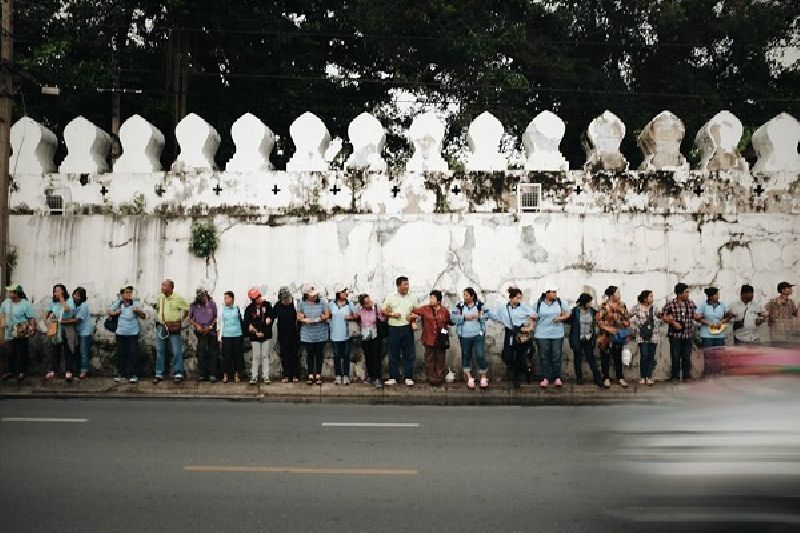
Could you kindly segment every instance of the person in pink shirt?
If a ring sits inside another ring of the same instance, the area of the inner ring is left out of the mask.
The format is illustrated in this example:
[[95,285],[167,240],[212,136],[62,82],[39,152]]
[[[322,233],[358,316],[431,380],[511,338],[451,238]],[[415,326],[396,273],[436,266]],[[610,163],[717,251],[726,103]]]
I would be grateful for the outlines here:
[[361,345],[364,351],[366,366],[366,380],[373,383],[376,388],[383,388],[383,383],[381,377],[383,336],[381,333],[383,328],[381,323],[385,323],[386,319],[382,314],[380,306],[373,302],[368,294],[362,294],[358,296],[359,308],[357,319],[361,329]]

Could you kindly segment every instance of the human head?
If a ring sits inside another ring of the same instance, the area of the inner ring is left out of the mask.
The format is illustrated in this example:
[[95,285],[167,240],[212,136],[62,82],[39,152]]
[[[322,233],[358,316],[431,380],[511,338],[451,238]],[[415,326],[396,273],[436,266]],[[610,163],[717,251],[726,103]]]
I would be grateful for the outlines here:
[[740,298],[742,302],[746,304],[752,302],[754,295],[754,289],[750,284],[745,284],[741,286],[740,294]]
[[69,293],[66,288],[63,284],[57,284],[53,286],[52,293],[52,298],[54,302],[59,301],[59,293],[65,301],[68,297]]
[[72,293],[73,300],[78,306],[82,303],[87,301],[87,297],[85,288],[81,287],[77,287]]
[[364,308],[368,308],[372,307],[372,303],[371,298],[369,294],[364,293],[360,295],[359,294],[358,299],[359,305]]
[[587,308],[588,308],[591,303],[593,299],[591,295],[587,293],[582,293],[578,298],[577,300],[577,304],[582,307]]
[[210,298],[207,291],[199,287],[196,291],[196,298],[194,303],[197,305],[204,305]]
[[793,291],[792,287],[795,286],[787,282],[783,281],[778,284],[777,289],[779,294],[787,297],[791,295]]
[[719,290],[714,287],[709,287],[703,290],[706,296],[708,301],[713,302],[719,302]]
[[543,298],[549,302],[551,302],[557,299],[558,297],[558,288],[554,286],[549,286],[551,287],[547,288],[543,294]]
[[11,285],[6,287],[6,292],[7,296],[12,302],[16,302],[24,297],[24,291],[21,285],[17,284],[15,285]]
[[440,305],[442,300],[442,292],[439,290],[433,289],[435,290],[430,291],[429,296],[429,303],[433,306]]
[[342,285],[340,285],[336,287],[335,292],[335,299],[338,300],[347,300],[348,298],[348,288],[347,288]]
[[301,288],[302,296],[303,300],[312,301],[312,302],[317,301],[319,297],[319,293],[317,289],[310,283],[305,283]]
[[290,291],[288,287],[282,286],[279,290],[277,296],[279,301],[283,303],[288,305],[292,300],[292,296]]
[[249,289],[247,294],[249,299],[253,302],[259,304],[263,301],[261,293],[259,289],[255,287]]
[[233,304],[234,300],[234,293],[231,291],[225,291],[224,294],[224,302],[226,306],[230,306]]
[[132,299],[133,295],[134,287],[129,285],[121,289],[121,298],[126,301],[130,301]]
[[474,304],[478,299],[476,291],[471,287],[466,287],[463,291],[462,295],[465,303],[468,304]]
[[653,301],[653,291],[646,289],[641,291],[637,297],[637,301],[642,304],[651,304]]
[[606,299],[616,302],[620,301],[620,296],[619,287],[611,285],[604,291],[604,295],[608,298]]
[[522,298],[522,292],[519,288],[515,287],[509,287],[508,292],[509,302],[513,305],[517,305],[521,302]]
[[166,296],[170,296],[172,293],[174,289],[174,283],[173,281],[169,279],[165,279],[161,284],[161,292]]
[[685,301],[689,299],[689,286],[682,282],[678,282],[674,287],[674,291],[678,300]]
[[408,278],[404,276],[401,276],[396,279],[396,284],[397,290],[399,294],[404,295],[409,292],[409,282]]

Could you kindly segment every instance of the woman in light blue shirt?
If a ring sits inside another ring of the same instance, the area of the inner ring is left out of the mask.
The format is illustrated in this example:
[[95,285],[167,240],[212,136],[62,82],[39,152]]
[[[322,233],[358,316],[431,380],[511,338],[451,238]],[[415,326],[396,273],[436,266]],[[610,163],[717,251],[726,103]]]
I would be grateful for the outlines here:
[[240,382],[240,377],[244,370],[242,317],[239,307],[234,304],[234,293],[227,290],[224,294],[224,304],[217,318],[217,328],[221,337],[221,347],[223,366],[223,383],[227,383],[231,376],[235,383]]
[[93,341],[94,323],[92,319],[89,305],[87,299],[86,290],[82,287],[78,287],[72,292],[72,297],[75,307],[75,314],[76,330],[78,337],[78,345],[80,356],[80,379],[86,378],[91,367],[91,350]]
[[704,348],[716,347],[725,345],[725,330],[731,318],[731,314],[728,308],[724,303],[720,302],[720,297],[718,289],[714,287],[710,287],[704,290],[707,300],[698,306],[697,313],[700,316],[696,318],[702,325],[700,331],[701,343]]
[[489,314],[483,312],[483,303],[479,301],[476,291],[471,287],[467,287],[462,293],[463,301],[455,306],[450,312],[451,320],[455,325],[461,348],[462,358],[462,370],[468,389],[475,389],[476,383],[471,373],[471,367],[473,356],[477,361],[480,377],[480,389],[488,388],[488,380],[487,376],[488,364],[485,354],[485,323]]
[[119,298],[112,304],[108,316],[117,317],[116,339],[117,373],[114,379],[117,383],[127,378],[131,383],[138,383],[139,363],[139,348],[138,344],[140,329],[139,319],[146,318],[140,301],[133,298],[133,286],[127,286],[120,291]]
[[0,313],[5,317],[4,339],[9,346],[8,353],[8,371],[2,378],[7,379],[15,376],[18,381],[24,380],[27,370],[29,351],[29,337],[33,335],[36,329],[35,314],[33,308],[26,298],[22,286],[18,285],[6,286],[7,299],[0,304]]
[[330,337],[334,359],[335,384],[350,385],[350,372],[351,340],[348,322],[356,320],[356,311],[348,299],[348,288],[338,287],[335,299],[329,304],[330,316]]
[[48,326],[48,332],[50,331],[49,326],[53,321],[57,324],[54,335],[48,335],[51,359],[49,369],[44,379],[51,380],[55,378],[61,366],[62,353],[64,358],[65,380],[69,382],[73,380],[73,375],[77,370],[78,346],[74,320],[74,305],[65,286],[61,284],[53,285],[52,298],[45,317],[45,322]]
[[[520,374],[527,374],[527,358],[531,345],[532,320],[535,316],[532,307],[522,303],[522,291],[515,287],[509,287],[508,292],[509,298],[508,302],[488,312],[488,318],[502,323],[505,328],[505,336],[502,357],[510,373],[514,388],[520,388]],[[520,334],[528,338],[523,343],[518,340]]]

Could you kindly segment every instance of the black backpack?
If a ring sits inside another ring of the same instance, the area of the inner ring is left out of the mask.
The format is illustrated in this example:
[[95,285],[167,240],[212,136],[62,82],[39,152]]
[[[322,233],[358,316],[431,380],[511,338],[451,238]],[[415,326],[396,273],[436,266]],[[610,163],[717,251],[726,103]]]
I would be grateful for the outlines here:
[[115,333],[118,327],[118,321],[119,315],[114,316],[108,316],[104,321],[104,328],[111,333]]

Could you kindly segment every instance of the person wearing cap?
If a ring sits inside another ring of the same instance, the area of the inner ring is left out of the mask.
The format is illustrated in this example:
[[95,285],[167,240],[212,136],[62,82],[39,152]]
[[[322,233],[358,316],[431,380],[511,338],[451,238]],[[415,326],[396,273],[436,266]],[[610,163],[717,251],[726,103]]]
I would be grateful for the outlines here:
[[778,295],[767,303],[765,307],[766,316],[770,331],[770,337],[773,342],[780,342],[790,340],[792,332],[796,326],[795,320],[798,316],[798,309],[791,297],[794,285],[782,280],[777,287]]
[[302,298],[297,307],[297,320],[301,324],[300,335],[301,344],[306,348],[307,363],[308,385],[322,385],[321,373],[323,364],[324,347],[329,338],[328,321],[331,315],[328,303],[320,297],[318,290],[311,283],[306,283],[301,287]]
[[596,316],[596,320],[600,331],[598,338],[598,344],[600,348],[601,364],[604,380],[602,385],[606,388],[610,388],[610,362],[613,361],[616,379],[621,387],[627,387],[627,383],[624,377],[624,369],[622,359],[622,351],[628,339],[630,323],[630,315],[625,304],[622,302],[619,287],[611,285],[604,292],[606,298]]
[[17,380],[23,380],[27,371],[29,352],[29,339],[36,330],[36,316],[32,306],[26,297],[22,286],[17,284],[6,287],[6,298],[0,305],[0,316],[4,326],[3,331],[5,341],[11,346],[7,352],[8,358],[7,372],[2,377],[6,379],[16,376]]
[[121,381],[127,377],[131,383],[137,383],[140,363],[139,354],[139,338],[140,328],[139,319],[144,319],[146,315],[139,300],[134,298],[134,287],[126,286],[120,292],[119,297],[112,305],[109,310],[109,316],[118,316],[117,328],[115,332],[116,344],[117,374],[114,381]]
[[574,368],[577,384],[581,386],[584,382],[583,375],[583,359],[587,361],[592,374],[593,381],[598,386],[602,386],[602,379],[598,370],[594,350],[597,340],[597,332],[595,320],[596,310],[591,304],[593,299],[589,293],[581,293],[571,313],[569,321],[570,326],[569,344],[574,356]]
[[685,283],[679,282],[674,287],[675,298],[666,304],[658,317],[669,325],[667,334],[670,346],[671,370],[670,381],[689,381],[691,377],[691,363],[692,345],[694,333],[694,323],[697,313],[697,305],[690,299],[689,288]]
[[205,381],[216,382],[218,350],[216,323],[218,312],[217,306],[206,289],[199,288],[196,292],[196,297],[189,309],[189,322],[194,332],[197,341],[196,350],[198,365],[198,381]]
[[75,305],[75,313],[76,331],[78,338],[78,347],[80,355],[80,379],[87,378],[91,365],[91,350],[93,342],[94,323],[91,317],[90,307],[87,298],[86,290],[82,287],[77,287],[72,294],[72,299]]
[[392,386],[396,385],[399,378],[399,364],[402,358],[406,386],[413,386],[414,367],[416,358],[415,341],[411,323],[414,319],[411,312],[417,305],[417,301],[409,292],[410,287],[408,277],[401,276],[396,279],[397,292],[390,294],[385,298],[382,308],[383,315],[388,318],[389,330],[388,342],[390,379],[386,380],[386,385]]
[[350,385],[350,378],[351,339],[348,322],[357,320],[357,316],[353,307],[348,298],[348,288],[340,284],[335,287],[335,299],[329,304],[330,316],[330,337],[334,360],[335,384]]
[[273,308],[270,302],[264,300],[259,289],[254,287],[248,291],[249,303],[244,312],[244,329],[251,342],[252,351],[250,384],[256,384],[259,376],[259,367],[261,371],[261,378],[265,384],[270,384],[270,358],[271,340],[273,336],[272,328],[273,314]]
[[637,298],[638,303],[631,309],[631,321],[633,336],[637,339],[640,358],[640,384],[654,385],[652,376],[655,365],[655,356],[658,337],[657,333],[660,322],[655,312],[653,290],[646,289],[641,291]]
[[299,342],[297,313],[291,293],[288,287],[284,286],[279,289],[276,302],[273,308],[273,318],[277,328],[277,341],[282,369],[282,382],[286,383],[290,381],[297,383],[300,377],[299,350]]
[[188,314],[189,306],[185,299],[174,292],[174,282],[166,278],[161,284],[161,291],[158,297],[156,305],[156,373],[153,379],[154,385],[163,380],[166,368],[166,358],[168,346],[172,353],[173,371],[173,379],[177,383],[183,380],[184,374],[183,364],[182,327],[182,322]]
[[234,304],[234,293],[230,291],[224,291],[224,304],[217,318],[217,327],[219,334],[221,346],[223,370],[223,383],[227,383],[231,377],[235,383],[239,383],[244,372],[242,315],[239,307]]
[[[48,326],[48,337],[50,348],[51,361],[45,379],[50,380],[55,378],[61,365],[61,359],[63,354],[65,374],[65,381],[72,381],[73,375],[77,372],[78,344],[77,334],[75,330],[74,315],[74,304],[65,286],[59,283],[53,286],[52,299],[49,305],[45,317],[45,322]],[[50,326],[53,322],[57,325],[52,330]],[[55,331],[53,335],[49,335],[51,331]]]
[[734,344],[738,345],[759,343],[761,339],[758,329],[766,320],[766,315],[762,306],[758,303],[754,301],[754,288],[748,284],[743,284],[740,290],[740,299],[732,304],[730,309],[734,316],[732,325],[733,329]]
[[725,304],[720,301],[720,295],[719,290],[715,287],[709,287],[703,290],[707,300],[698,307],[696,319],[701,324],[700,333],[701,343],[703,348],[711,348],[725,346],[725,330],[733,315]]
[[561,373],[563,344],[565,335],[564,323],[568,321],[571,315],[566,305],[559,299],[557,287],[551,287],[543,293],[537,302],[535,310],[536,322],[534,333],[539,354],[543,379],[540,383],[540,387],[547,388],[551,382],[557,387],[562,387]]

